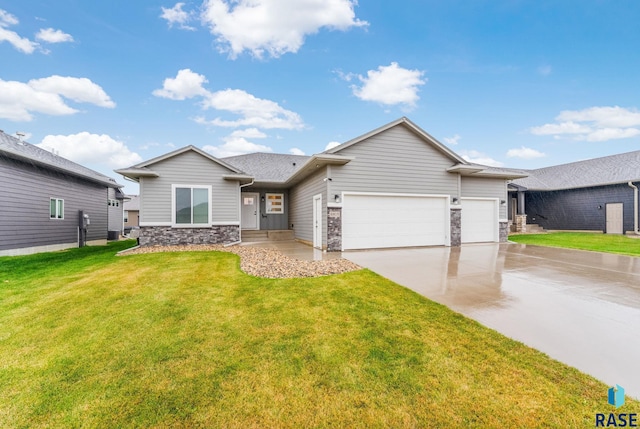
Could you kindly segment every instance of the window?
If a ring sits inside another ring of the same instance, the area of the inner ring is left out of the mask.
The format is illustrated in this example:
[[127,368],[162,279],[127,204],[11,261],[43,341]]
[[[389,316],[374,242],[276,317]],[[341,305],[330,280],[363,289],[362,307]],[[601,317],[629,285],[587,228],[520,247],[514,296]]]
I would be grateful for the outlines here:
[[50,201],[50,218],[53,219],[64,219],[64,201],[63,199],[51,198]]
[[266,205],[266,214],[284,214],[284,194],[265,193]]
[[126,224],[129,220],[128,219],[128,211],[125,210],[123,213],[124,213],[124,221]]
[[211,186],[193,186],[173,185],[174,195],[173,194],[174,204],[174,224],[184,226],[194,225],[195,226],[208,226],[211,222],[210,218],[211,216],[210,204]]

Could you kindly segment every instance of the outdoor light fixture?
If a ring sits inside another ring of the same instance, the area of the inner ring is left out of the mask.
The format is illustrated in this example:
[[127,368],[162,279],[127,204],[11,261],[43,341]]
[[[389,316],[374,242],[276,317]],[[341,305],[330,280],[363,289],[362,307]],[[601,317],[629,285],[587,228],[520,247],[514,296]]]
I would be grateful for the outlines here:
[[453,197],[452,199],[452,203],[455,204],[459,203],[458,202],[458,198],[457,197]]
[[598,205],[598,209],[601,210],[602,209],[602,205]]
[[503,205],[507,204],[506,203],[506,201],[504,200],[500,200],[500,204]]
[[340,196],[339,194],[335,194],[334,197],[334,201],[337,203],[341,202],[340,201]]

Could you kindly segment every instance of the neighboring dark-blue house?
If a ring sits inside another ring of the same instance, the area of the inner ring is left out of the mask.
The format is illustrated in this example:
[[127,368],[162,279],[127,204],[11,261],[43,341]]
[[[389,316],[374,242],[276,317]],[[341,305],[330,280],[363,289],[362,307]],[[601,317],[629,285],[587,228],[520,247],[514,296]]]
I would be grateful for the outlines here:
[[509,218],[512,222],[512,230],[517,230],[518,217],[522,221],[522,215],[526,215],[526,224],[538,224],[545,229],[556,230],[578,230],[620,234],[638,232],[638,186],[640,186],[640,151],[632,152],[527,171],[528,177],[515,180],[509,185]]
[[106,244],[108,238],[116,238],[123,229],[123,194],[115,180],[0,131],[0,233],[0,256],[19,255],[78,247],[81,239],[79,217],[81,211],[89,216],[90,224],[87,229],[86,244]]

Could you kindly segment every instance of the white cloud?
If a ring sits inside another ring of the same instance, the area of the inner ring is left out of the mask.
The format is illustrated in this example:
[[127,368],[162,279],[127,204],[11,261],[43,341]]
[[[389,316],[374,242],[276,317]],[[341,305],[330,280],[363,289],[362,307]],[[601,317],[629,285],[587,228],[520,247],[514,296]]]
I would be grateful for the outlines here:
[[208,94],[208,92],[203,86],[203,84],[208,82],[205,76],[191,71],[190,69],[179,70],[175,78],[168,78],[164,80],[162,89],[153,90],[153,96],[175,100],[183,100],[188,98],[192,98],[196,96],[204,96]]
[[331,142],[330,142],[326,145],[324,150],[326,151],[334,148],[340,145],[341,143],[339,142],[333,141]]
[[487,155],[481,152],[473,150],[463,150],[458,152],[465,160],[472,163],[484,165],[488,166],[499,167],[503,166],[503,163],[500,162],[493,159]]
[[547,156],[541,152],[534,149],[528,148],[522,145],[521,148],[516,148],[508,150],[506,156],[508,157],[512,157],[526,159],[533,159]]
[[461,139],[461,136],[457,134],[456,134],[452,137],[447,137],[443,138],[443,140],[446,144],[451,145],[456,145],[458,144],[460,139]]
[[231,137],[256,138],[266,138],[267,136],[266,134],[256,128],[247,128],[249,129],[237,130],[232,132]]
[[110,108],[114,108],[116,105],[101,87],[90,80],[86,78],[63,77],[63,76],[54,75],[47,78],[38,79],[29,81],[27,84],[37,91],[54,94],[58,94],[79,103],[89,103],[101,107]]
[[411,70],[402,68],[397,63],[393,62],[388,66],[379,66],[377,70],[369,70],[366,77],[358,76],[358,79],[362,82],[362,86],[353,85],[352,89],[355,96],[363,100],[377,102],[386,105],[396,105],[401,104],[409,108],[415,107],[416,103],[419,99],[418,92],[420,86],[425,84],[427,81],[422,79],[424,72],[419,70]]
[[187,25],[188,22],[192,20],[193,14],[192,12],[187,12],[182,9],[185,3],[180,2],[175,4],[174,8],[169,8],[161,7],[162,11],[160,17],[166,20],[170,28],[177,24],[180,28],[188,30],[195,30],[195,28]]
[[538,67],[537,71],[540,75],[545,76],[545,77],[550,75],[552,72],[552,67],[549,65],[545,65]]
[[48,43],[56,43],[73,42],[74,40],[72,36],[60,30],[56,30],[52,28],[45,29],[41,29],[36,35],[36,39]]
[[33,121],[33,113],[41,113],[51,115],[69,115],[74,114],[79,111],[69,106],[61,97],[65,97],[74,101],[94,104],[103,107],[112,107],[116,105],[101,88],[88,79],[54,76],[42,79],[32,80],[27,83],[0,80],[0,118],[16,121]]
[[38,146],[48,151],[55,150],[55,153],[65,158],[81,164],[101,164],[113,169],[125,167],[139,163],[143,160],[137,153],[133,152],[122,142],[116,140],[105,134],[100,135],[87,132],[81,132],[81,133],[69,135],[47,135]]
[[225,142],[223,145],[217,146],[208,145],[203,147],[203,150],[210,153],[214,156],[220,158],[256,152],[272,152],[272,148],[268,147],[268,146],[256,144],[249,141],[242,137],[229,136],[223,139]]
[[294,148],[296,147],[289,149],[290,154],[295,155],[305,155],[305,152],[298,148]]
[[574,140],[583,141],[606,141],[633,137],[640,134],[640,119],[640,113],[636,108],[628,109],[617,106],[598,106],[574,111],[569,110],[563,111],[555,118],[557,122],[530,128],[530,132],[535,135],[552,135],[558,139],[568,136]]
[[6,41],[7,42],[14,46],[14,48],[24,53],[29,54],[33,53],[38,46],[38,43],[32,41],[27,38],[23,38],[15,32],[7,29],[7,27],[18,24],[19,20],[13,15],[2,9],[0,9],[0,42]]
[[303,44],[306,36],[314,34],[323,29],[346,31],[352,27],[368,26],[367,22],[358,20],[355,16],[354,7],[358,3],[353,0],[206,0],[203,6],[202,19],[216,39],[222,52],[228,52],[233,59],[246,50],[256,57],[261,58],[267,53],[272,57],[278,57],[284,54],[297,52]]

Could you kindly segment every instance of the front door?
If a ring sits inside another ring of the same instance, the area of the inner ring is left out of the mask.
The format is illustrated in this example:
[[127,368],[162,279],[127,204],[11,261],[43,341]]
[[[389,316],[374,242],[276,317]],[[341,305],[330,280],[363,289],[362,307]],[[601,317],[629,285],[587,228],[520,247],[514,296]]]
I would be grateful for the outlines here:
[[241,195],[241,229],[254,230],[259,230],[259,225],[258,221],[259,217],[259,193],[243,193]]
[[606,234],[623,234],[623,203],[615,203],[611,204],[606,204]]
[[313,197],[313,246],[316,248],[322,248],[322,195],[318,194]]

